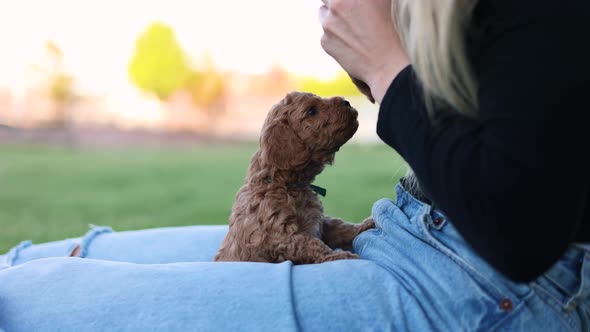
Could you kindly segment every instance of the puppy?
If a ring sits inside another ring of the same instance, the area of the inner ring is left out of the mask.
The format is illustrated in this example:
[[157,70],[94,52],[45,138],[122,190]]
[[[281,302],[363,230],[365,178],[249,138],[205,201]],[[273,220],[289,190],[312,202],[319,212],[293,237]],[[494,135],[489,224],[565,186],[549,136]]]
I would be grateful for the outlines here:
[[246,261],[279,263],[288,260],[296,264],[311,264],[343,259],[359,258],[356,254],[346,251],[333,251],[337,248],[349,251],[352,247],[352,240],[360,233],[375,226],[371,218],[357,225],[324,216],[322,204],[310,185],[326,165],[333,163],[336,151],[353,136],[358,127],[357,112],[347,101],[339,97],[324,99],[309,93],[292,92],[270,110],[262,129],[259,148],[252,157],[245,181],[236,196],[229,222],[229,230],[214,261]]

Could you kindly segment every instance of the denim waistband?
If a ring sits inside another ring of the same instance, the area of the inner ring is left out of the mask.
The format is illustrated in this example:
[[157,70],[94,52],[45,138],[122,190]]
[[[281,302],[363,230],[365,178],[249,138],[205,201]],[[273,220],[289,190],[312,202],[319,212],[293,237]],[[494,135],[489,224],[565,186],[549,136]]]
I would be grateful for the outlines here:
[[[505,278],[474,253],[462,258],[470,262],[477,270],[488,275],[492,275],[502,281],[503,286],[522,297],[529,293],[531,288],[556,302],[565,310],[574,310],[578,304],[590,298],[590,244],[572,244],[557,262],[544,274],[528,285],[515,283]],[[421,215],[425,218],[424,222],[428,224],[429,228],[444,232],[457,232],[452,223],[441,211],[411,195],[401,183],[395,187],[397,204],[408,216]],[[469,246],[463,241],[459,241],[454,245]],[[460,248],[450,248],[459,252],[466,252]]]

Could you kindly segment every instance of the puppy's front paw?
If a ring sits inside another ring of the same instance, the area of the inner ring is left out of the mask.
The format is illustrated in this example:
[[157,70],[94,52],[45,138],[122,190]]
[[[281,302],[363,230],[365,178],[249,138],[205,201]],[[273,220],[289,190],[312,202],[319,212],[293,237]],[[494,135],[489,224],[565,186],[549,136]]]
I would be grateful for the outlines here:
[[339,252],[334,252],[334,253],[324,257],[321,262],[326,262],[338,260],[353,259],[357,259],[361,258],[358,255],[348,251],[337,251]]
[[375,223],[372,217],[367,217],[362,223],[358,225],[357,231],[357,235],[365,231],[370,229],[375,228]]

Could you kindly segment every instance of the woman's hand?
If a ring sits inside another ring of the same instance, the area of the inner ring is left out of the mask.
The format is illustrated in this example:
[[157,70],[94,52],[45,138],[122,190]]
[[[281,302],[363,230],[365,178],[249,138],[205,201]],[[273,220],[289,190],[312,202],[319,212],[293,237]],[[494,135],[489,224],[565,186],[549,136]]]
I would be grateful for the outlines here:
[[380,103],[394,77],[410,63],[402,46],[394,25],[391,14],[391,0],[322,0],[323,5],[319,10],[319,17],[324,33],[321,38],[321,45],[326,52],[335,59],[350,76],[367,83],[374,98]]

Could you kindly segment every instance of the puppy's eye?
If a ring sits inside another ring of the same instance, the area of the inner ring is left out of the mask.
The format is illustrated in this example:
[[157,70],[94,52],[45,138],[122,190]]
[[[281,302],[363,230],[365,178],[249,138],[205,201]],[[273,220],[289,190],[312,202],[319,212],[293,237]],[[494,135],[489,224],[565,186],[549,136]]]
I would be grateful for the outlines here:
[[307,110],[307,115],[310,116],[315,116],[317,113],[317,109],[314,107],[312,107]]

